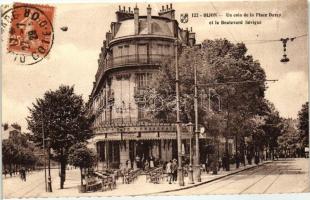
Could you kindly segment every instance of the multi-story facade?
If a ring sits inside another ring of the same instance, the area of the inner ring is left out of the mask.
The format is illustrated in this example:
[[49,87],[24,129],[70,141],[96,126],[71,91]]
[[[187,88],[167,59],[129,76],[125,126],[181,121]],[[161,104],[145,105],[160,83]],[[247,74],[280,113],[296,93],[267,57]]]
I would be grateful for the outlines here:
[[[133,10],[120,7],[116,14],[116,22],[111,22],[111,31],[107,32],[98,61],[98,69],[93,87],[88,104],[89,110],[94,120],[92,128],[95,134],[92,143],[96,150],[99,160],[99,165],[110,167],[117,167],[121,164],[130,163],[133,167],[136,163],[133,161],[151,158],[151,156],[162,161],[167,161],[173,158],[177,158],[176,131],[174,124],[157,123],[153,120],[148,118],[146,112],[143,108],[144,102],[143,93],[146,88],[152,87],[150,84],[152,77],[158,70],[162,61],[175,58],[176,40],[183,45],[195,45],[195,33],[180,28],[178,22],[175,18],[175,11],[170,3],[170,6],[163,7],[157,16],[152,16],[152,8],[147,6],[147,16],[139,16],[139,7],[135,7]],[[185,131],[182,134],[183,139],[188,139],[190,134]]]

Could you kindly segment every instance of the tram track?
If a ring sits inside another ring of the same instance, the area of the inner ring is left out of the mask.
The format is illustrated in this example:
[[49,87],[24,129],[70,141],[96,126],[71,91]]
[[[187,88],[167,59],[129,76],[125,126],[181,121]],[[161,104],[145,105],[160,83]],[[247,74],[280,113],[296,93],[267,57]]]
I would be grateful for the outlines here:
[[263,192],[264,195],[269,189],[280,177],[283,173],[283,171],[281,171],[277,176],[271,183],[270,185],[269,183],[269,185]]
[[255,182],[249,185],[244,189],[240,192],[237,194],[243,194],[244,193],[251,188],[257,184],[271,174],[276,171],[278,171],[278,169],[276,168],[274,169],[270,172],[265,174],[264,176],[260,178]]
[[[232,181],[231,181],[220,186],[210,191],[209,190],[207,194],[209,194],[218,190],[221,189],[226,186],[234,183],[240,180],[234,180]],[[224,180],[228,180],[233,178],[235,177],[229,177],[231,176],[227,177],[218,181],[219,182],[214,182],[209,184],[209,186],[217,184],[220,182],[222,182]],[[260,167],[256,167],[251,173],[247,174],[247,176],[250,176],[256,173],[262,169]],[[267,166],[262,166],[265,167]]]

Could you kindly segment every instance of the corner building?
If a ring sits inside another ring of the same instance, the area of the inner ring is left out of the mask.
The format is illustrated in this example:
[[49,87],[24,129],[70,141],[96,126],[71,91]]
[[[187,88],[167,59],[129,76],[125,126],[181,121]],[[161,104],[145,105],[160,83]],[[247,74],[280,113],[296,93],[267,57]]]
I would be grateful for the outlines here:
[[[171,4],[163,7],[157,16],[152,16],[152,8],[147,6],[147,16],[139,16],[139,8],[136,7],[132,10],[120,6],[116,14],[116,22],[111,22],[111,30],[106,33],[106,38],[103,43],[98,61],[98,68],[88,104],[88,109],[94,120],[92,127],[95,135],[91,142],[92,147],[96,150],[99,159],[98,164],[98,168],[118,168],[122,165],[127,164],[134,168],[142,168],[141,161],[152,157],[155,159],[155,163],[164,162],[177,157],[176,128],[174,124],[157,123],[155,120],[148,118],[143,107],[144,103],[143,94],[146,88],[153,87],[150,84],[153,74],[157,72],[160,67],[160,62],[166,59],[171,59],[175,58],[175,41],[178,40],[183,45],[195,45],[195,33],[180,28],[178,22],[175,18],[175,12]],[[183,139],[188,139],[190,134],[185,131],[182,134]],[[185,141],[183,145],[184,152],[189,149]]]

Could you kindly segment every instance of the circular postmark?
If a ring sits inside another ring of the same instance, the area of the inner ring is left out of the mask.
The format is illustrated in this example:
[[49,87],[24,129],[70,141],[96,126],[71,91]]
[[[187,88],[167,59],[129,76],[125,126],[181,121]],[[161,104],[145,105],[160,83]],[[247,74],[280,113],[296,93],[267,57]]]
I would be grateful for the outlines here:
[[2,15],[2,21],[9,19],[8,15],[11,15],[11,22],[8,37],[8,44],[7,49],[9,54],[13,56],[13,60],[21,64],[30,65],[37,63],[44,59],[49,53],[53,45],[54,36],[54,32],[52,22],[54,14],[54,8],[49,6],[37,5],[24,4],[20,3],[15,3],[12,8],[6,11]]

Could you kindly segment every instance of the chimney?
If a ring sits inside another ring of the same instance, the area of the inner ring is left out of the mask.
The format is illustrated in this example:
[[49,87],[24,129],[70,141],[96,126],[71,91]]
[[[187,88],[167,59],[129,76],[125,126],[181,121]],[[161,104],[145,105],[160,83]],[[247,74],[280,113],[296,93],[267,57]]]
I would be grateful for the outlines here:
[[147,10],[147,22],[148,34],[151,34],[152,32],[152,28],[151,17],[152,19],[151,14],[151,9],[150,5],[148,5]]
[[169,8],[169,5],[166,5],[166,10],[165,9],[164,5],[163,7],[162,5],[162,10],[157,14],[160,16],[165,17],[169,19],[174,20],[175,18],[175,11],[172,7],[172,5],[171,3]]
[[139,10],[137,6],[134,8],[134,24],[135,28],[134,26],[136,36],[138,33],[139,35]]
[[111,24],[111,28],[110,26],[112,33],[112,40],[114,38],[118,31],[120,27],[121,23],[117,22],[112,22]]
[[124,6],[123,8],[123,10],[121,6],[119,6],[119,10],[117,11],[116,12],[116,16],[117,22],[120,22],[127,19],[131,19],[133,18],[133,14],[130,12],[130,8],[129,6],[129,11],[126,11]]
[[106,33],[106,43],[109,44],[112,39],[112,33],[110,31]]
[[185,42],[187,45],[188,43],[188,34],[189,36],[188,32],[189,34],[187,27],[186,30],[184,30],[182,29],[180,33],[182,38]]
[[195,35],[194,31],[193,33],[192,31],[192,27],[191,30],[189,33],[189,44],[190,46],[194,46],[196,42]]

